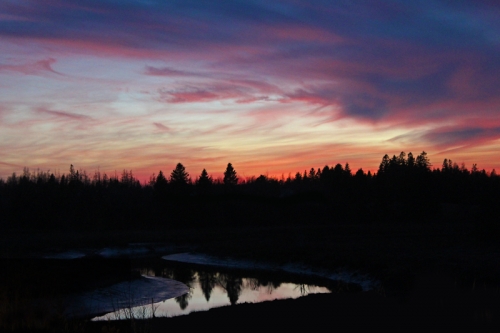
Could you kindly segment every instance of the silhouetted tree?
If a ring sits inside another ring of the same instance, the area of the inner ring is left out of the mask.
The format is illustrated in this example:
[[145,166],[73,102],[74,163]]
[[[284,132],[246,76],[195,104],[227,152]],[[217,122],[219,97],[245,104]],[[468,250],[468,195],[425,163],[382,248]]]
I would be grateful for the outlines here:
[[206,170],[207,169],[203,169],[200,176],[199,177],[196,182],[196,185],[200,187],[201,188],[205,189],[209,188],[212,184],[213,182],[212,177],[209,176]]
[[336,180],[341,179],[344,174],[344,170],[343,166],[339,163],[337,163],[333,169],[333,175]]
[[406,154],[403,150],[397,158],[397,164],[402,167],[406,166],[407,165]]
[[316,177],[316,170],[313,168],[311,168],[309,172],[308,178],[312,180],[314,180]]
[[[122,185],[131,186],[138,186],[140,185],[133,175],[132,170],[128,171],[124,169],[122,173],[121,180]],[[96,177],[95,175],[94,178]]]
[[231,163],[228,163],[227,167],[224,173],[224,176],[223,181],[225,185],[236,185],[238,181],[237,173],[236,172]]
[[386,153],[383,157],[381,162],[379,166],[378,175],[381,175],[389,171],[390,164],[390,160],[388,155]]
[[412,153],[410,152],[409,151],[407,161],[407,165],[410,169],[414,167],[415,165],[415,159]]
[[302,180],[302,176],[300,172],[298,172],[295,174],[294,181],[297,182],[301,182]]
[[175,169],[171,172],[170,179],[170,183],[175,186],[176,185],[187,185],[189,181],[189,175],[186,171],[184,166],[180,163],[178,163]]
[[360,178],[364,177],[365,176],[364,172],[362,168],[361,168],[359,169],[358,169],[355,175],[355,177]]
[[154,187],[155,191],[162,192],[166,190],[168,182],[162,171],[160,170],[157,177],[156,178],[156,182],[155,180]]
[[350,168],[349,163],[346,163],[344,168],[344,172],[348,177],[352,176],[352,173]]
[[264,175],[261,174],[260,176],[255,179],[255,183],[260,184],[265,184],[268,180],[268,178]]
[[77,175],[74,168],[73,164],[71,164],[70,167],[69,176],[69,180],[72,181],[77,180]]
[[475,174],[479,172],[478,167],[477,169],[477,165],[475,162],[472,166],[471,171],[472,174]]
[[426,171],[430,171],[431,164],[426,152],[424,151],[423,150],[421,154],[417,156],[416,161],[416,165],[418,169]]

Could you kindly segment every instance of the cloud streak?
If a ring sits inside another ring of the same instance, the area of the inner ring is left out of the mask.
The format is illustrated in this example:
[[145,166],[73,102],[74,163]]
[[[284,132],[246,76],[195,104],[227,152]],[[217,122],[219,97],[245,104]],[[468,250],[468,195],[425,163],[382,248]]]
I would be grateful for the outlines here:
[[63,76],[63,74],[59,72],[54,70],[52,66],[57,60],[53,58],[49,58],[47,59],[39,60],[34,63],[22,64],[14,64],[4,65],[0,64],[0,72],[4,71],[8,71],[17,72],[28,75],[36,75],[46,73],[54,74]]

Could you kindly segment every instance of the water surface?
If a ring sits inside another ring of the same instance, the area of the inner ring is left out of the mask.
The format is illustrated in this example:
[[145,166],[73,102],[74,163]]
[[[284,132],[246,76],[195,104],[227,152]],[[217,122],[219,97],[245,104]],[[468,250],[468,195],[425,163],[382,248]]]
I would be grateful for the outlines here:
[[102,320],[127,319],[131,317],[145,318],[165,316],[169,317],[188,314],[193,311],[201,311],[216,307],[246,303],[255,303],[279,299],[294,298],[316,293],[330,293],[332,288],[327,280],[308,281],[307,277],[259,272],[229,269],[213,268],[187,264],[177,264],[164,261],[150,266],[137,267],[141,274],[148,276],[162,277],[182,282],[189,287],[189,292],[181,296],[158,302],[151,302],[138,307],[124,308],[93,319]]

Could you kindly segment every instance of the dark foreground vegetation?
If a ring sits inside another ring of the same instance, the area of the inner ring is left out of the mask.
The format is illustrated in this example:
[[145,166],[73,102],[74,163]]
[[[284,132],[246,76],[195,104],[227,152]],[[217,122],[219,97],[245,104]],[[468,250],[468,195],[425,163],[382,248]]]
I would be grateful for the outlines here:
[[[497,326],[500,310],[500,245],[500,178],[494,171],[487,173],[473,165],[470,170],[445,159],[440,168],[433,168],[424,152],[416,157],[402,153],[397,156],[384,156],[376,174],[350,171],[348,164],[309,170],[281,180],[262,176],[240,182],[232,165],[228,164],[224,179],[213,181],[205,170],[193,182],[180,162],[168,178],[161,172],[142,186],[129,171],[123,171],[121,177],[108,177],[97,172],[92,176],[71,167],[69,174],[59,175],[25,170],[21,176],[13,175],[0,183],[0,243],[1,257],[10,259],[2,264],[0,300],[0,330],[20,330],[28,328],[50,331],[131,331],[130,323],[94,323],[54,319],[54,323],[29,326],[30,321],[21,313],[34,313],[30,307],[44,289],[54,298],[71,291],[77,285],[84,289],[126,278],[122,265],[102,279],[92,275],[92,264],[82,264],[83,271],[71,260],[41,269],[41,263],[15,264],[19,258],[42,252],[125,245],[134,242],[154,242],[172,244],[178,249],[188,249],[211,254],[279,263],[300,263],[318,269],[334,270],[340,267],[360,272],[380,281],[378,290],[353,297],[342,293],[266,304],[240,306],[171,319],[157,318],[147,324],[150,330],[205,327],[230,318],[250,321],[258,327],[259,316],[274,318],[273,325],[284,326],[338,324],[341,331],[352,331],[346,326],[363,327],[355,318],[366,317],[368,323],[395,331],[410,331],[410,323],[431,324],[433,318],[451,329],[457,324],[471,332]],[[414,331],[444,331],[438,326]],[[56,292],[54,287],[63,281],[67,285]],[[77,275],[90,282],[80,284]],[[57,275],[64,270],[70,275]],[[296,323],[286,323],[288,317]]]

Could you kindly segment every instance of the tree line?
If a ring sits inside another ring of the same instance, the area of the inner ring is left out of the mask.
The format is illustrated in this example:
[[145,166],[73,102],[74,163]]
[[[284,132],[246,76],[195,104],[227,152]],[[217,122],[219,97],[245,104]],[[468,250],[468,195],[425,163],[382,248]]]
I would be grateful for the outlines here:
[[[178,163],[167,177],[160,169],[157,175],[152,175],[147,183],[141,184],[130,170],[125,170],[119,175],[110,176],[97,170],[91,175],[71,165],[68,173],[60,174],[40,171],[32,172],[26,167],[20,176],[14,173],[5,180],[0,179],[0,228],[81,228],[117,228],[153,225],[167,225],[171,226],[196,225],[204,222],[225,224],[254,223],[255,218],[264,223],[284,223],[286,219],[295,223],[302,223],[306,220],[324,223],[334,220],[361,220],[366,219],[379,220],[409,218],[462,218],[482,212],[485,216],[496,212],[500,198],[500,178],[495,171],[479,170],[476,163],[469,169],[448,159],[444,160],[441,166],[434,169],[425,151],[416,156],[402,152],[391,157],[383,156],[377,172],[373,174],[359,169],[354,173],[348,163],[309,169],[280,179],[262,175],[241,180],[232,164],[228,163],[222,179],[213,179],[204,168],[193,182],[183,163]],[[412,211],[417,211],[421,214],[413,215]]]

